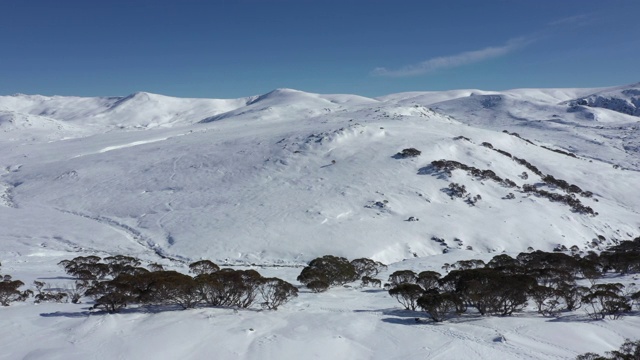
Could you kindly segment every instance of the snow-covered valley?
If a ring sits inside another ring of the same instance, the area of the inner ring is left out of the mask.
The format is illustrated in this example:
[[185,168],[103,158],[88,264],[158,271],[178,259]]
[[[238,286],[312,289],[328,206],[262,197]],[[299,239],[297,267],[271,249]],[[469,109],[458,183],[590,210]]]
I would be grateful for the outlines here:
[[[26,95],[0,96],[0,270],[29,285],[36,279],[61,288],[72,282],[57,263],[77,256],[126,254],[185,273],[190,262],[208,258],[223,267],[248,268],[300,285],[295,279],[306,262],[326,254],[352,258],[367,257],[390,265],[380,278],[402,269],[442,271],[442,264],[467,259],[489,260],[496,254],[573,248],[575,252],[597,251],[640,236],[640,151],[639,84],[605,89],[520,89],[499,92],[472,90],[394,94],[374,99],[353,95],[321,95],[286,89],[240,99],[182,99],[147,93],[107,98],[50,97]],[[1,359],[171,358],[268,359],[314,358],[367,359],[487,359],[544,359],[573,358],[579,353],[611,350],[640,333],[640,316],[629,316],[616,320],[590,321],[581,310],[555,318],[542,317],[530,309],[508,317],[469,316],[440,324],[414,320],[422,314],[403,309],[385,290],[361,288],[354,284],[315,294],[301,287],[299,296],[276,311],[240,310],[205,308],[157,313],[134,307],[112,315],[88,311],[91,304],[33,304],[32,300],[0,308],[4,324]],[[638,280],[628,275],[610,280],[630,284]],[[443,168],[438,161],[447,160],[455,168]],[[407,157],[401,154],[404,149],[418,150]],[[557,194],[553,202],[544,193]]]

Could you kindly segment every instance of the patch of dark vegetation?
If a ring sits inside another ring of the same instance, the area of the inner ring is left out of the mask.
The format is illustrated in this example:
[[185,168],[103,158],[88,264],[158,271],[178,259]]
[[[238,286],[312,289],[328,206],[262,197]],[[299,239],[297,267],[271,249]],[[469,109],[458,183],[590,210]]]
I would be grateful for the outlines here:
[[[563,190],[569,194],[576,193],[584,197],[592,197],[593,193],[589,191],[582,191],[582,189],[576,185],[568,183],[567,181],[555,178],[551,175],[545,175],[535,166],[526,160],[516,157],[505,151],[495,148],[490,143],[482,143],[483,146],[490,148],[499,153],[514,160],[519,164],[524,166],[537,175],[541,177],[544,182],[550,185],[555,186]],[[523,179],[527,179],[528,175],[525,171],[519,176]],[[573,154],[565,153],[566,156],[577,157]],[[557,151],[552,149],[546,148],[550,150]],[[557,152],[561,152],[559,149]]]
[[561,150],[557,149],[554,149],[541,145],[542,148],[567,156],[574,158],[578,158],[577,157],[575,154]]
[[513,155],[512,159],[517,162],[517,163],[526,167],[532,172],[537,175],[541,177],[545,176],[544,175],[538,168],[524,159],[518,158],[514,156]]
[[379,262],[366,258],[355,259],[350,262],[346,258],[329,255],[313,259],[301,272],[297,280],[315,292],[322,292],[327,290],[331,287],[341,285],[361,279],[363,283],[372,284],[379,284],[379,281],[374,278],[379,272],[385,270],[387,266]]
[[512,136],[514,136],[530,144],[535,145],[537,145],[536,144],[529,140],[525,138],[524,138],[517,133],[516,132],[510,133],[509,131],[505,130],[502,131],[502,132]]
[[556,202],[560,202],[566,204],[571,207],[572,211],[577,213],[590,215],[595,216],[599,214],[590,207],[583,205],[575,196],[569,195],[564,195],[550,192],[536,188],[534,185],[526,184],[521,189],[526,193],[532,193],[538,196],[547,198],[551,201]]
[[[599,255],[592,251],[583,256],[577,253],[532,251],[520,253],[514,258],[505,254],[496,255],[487,263],[481,260],[461,260],[453,264],[444,264],[443,270],[448,273],[443,276],[436,271],[424,271],[417,274],[411,270],[398,270],[391,275],[386,286],[390,295],[408,310],[422,309],[433,322],[439,322],[463,315],[471,307],[482,315],[508,316],[524,310],[530,300],[534,303],[537,312],[545,316],[559,317],[562,312],[583,308],[588,316],[595,320],[606,318],[616,319],[629,314],[634,306],[639,306],[640,292],[625,290],[623,285],[618,283],[596,283],[611,271],[622,274],[627,271],[640,272],[640,237],[632,241],[626,241]],[[625,257],[625,268],[613,267],[617,260],[611,254],[626,254],[628,251],[635,254]],[[578,280],[588,280],[590,287],[578,285]]]
[[640,359],[640,340],[633,341],[627,338],[624,343],[620,347],[618,350],[609,351],[603,356],[591,352],[582,354],[576,357],[576,360],[635,360]]
[[238,270],[223,268],[208,260],[197,261],[188,266],[195,277],[175,271],[168,271],[154,263],[150,271],[140,266],[141,260],[129,256],[117,255],[102,259],[97,256],[82,256],[69,260],[64,260],[59,263],[68,274],[76,278],[75,290],[69,296],[53,297],[42,291],[43,283],[35,282],[41,301],[60,301],[67,297],[78,299],[83,296],[91,297],[94,301],[93,308],[101,309],[109,313],[116,313],[131,305],[148,306],[167,306],[185,309],[204,306],[238,308],[248,308],[256,303],[260,296],[263,301],[258,304],[264,309],[275,310],[297,295],[298,289],[286,281],[276,278],[264,278],[256,270]]
[[366,205],[363,207],[370,209],[383,210],[387,210],[388,200],[382,200],[380,201],[372,201],[370,202]]
[[19,280],[13,280],[11,275],[0,275],[0,306],[9,306],[13,302],[23,302],[34,294],[31,290],[27,290],[21,291],[20,288],[25,284]]
[[569,184],[566,180],[557,179],[551,175],[546,175],[541,179],[546,183],[557,187],[563,190],[569,194],[578,194],[585,197],[590,197],[594,194],[588,191],[583,191],[581,188],[574,184]]
[[505,151],[498,149],[493,149],[497,152],[510,158],[513,158],[513,156],[509,153]]
[[485,180],[489,179],[494,181],[504,186],[509,187],[516,187],[517,185],[512,181],[508,179],[503,179],[496,175],[494,171],[490,170],[483,170],[452,160],[442,160],[431,161],[431,166],[438,171],[443,172],[449,176],[450,176],[452,171],[458,169],[466,171],[469,175],[474,177],[479,180]]
[[404,149],[400,152],[394,155],[393,157],[397,159],[402,159],[406,158],[417,157],[421,155],[421,151],[417,149],[413,148],[407,148],[405,149]]
[[450,183],[447,189],[445,189],[446,193],[453,199],[454,198],[461,198],[468,194],[465,186],[457,183]]

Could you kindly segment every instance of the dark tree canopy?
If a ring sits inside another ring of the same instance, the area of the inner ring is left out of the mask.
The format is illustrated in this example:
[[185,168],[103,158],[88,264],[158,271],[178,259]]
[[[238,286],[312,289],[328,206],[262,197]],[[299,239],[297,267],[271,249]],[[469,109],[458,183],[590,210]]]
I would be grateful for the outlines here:
[[355,267],[346,258],[329,255],[325,255],[325,256],[312,260],[307,267],[304,268],[298,277],[297,280],[306,285],[314,281],[321,281],[333,286],[340,285],[354,281],[359,278]]
[[216,264],[209,260],[201,260],[191,263],[189,266],[190,271],[196,275],[211,274],[220,270],[220,267]]

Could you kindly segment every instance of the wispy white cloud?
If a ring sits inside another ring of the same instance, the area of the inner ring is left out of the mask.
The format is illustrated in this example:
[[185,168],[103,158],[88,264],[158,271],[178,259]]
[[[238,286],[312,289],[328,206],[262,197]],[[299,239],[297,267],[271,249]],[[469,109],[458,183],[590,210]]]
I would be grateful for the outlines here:
[[579,25],[583,25],[589,22],[591,17],[589,16],[591,15],[583,14],[578,14],[580,15],[576,15],[563,18],[548,23],[549,26],[559,26],[574,25],[572,26]]
[[406,77],[422,75],[433,72],[437,70],[458,67],[498,57],[504,56],[524,46],[533,41],[533,38],[518,38],[507,41],[504,45],[487,47],[479,50],[468,51],[453,55],[432,58],[416,64],[407,65],[397,69],[389,69],[382,67],[378,67],[371,72],[372,75],[394,77]]

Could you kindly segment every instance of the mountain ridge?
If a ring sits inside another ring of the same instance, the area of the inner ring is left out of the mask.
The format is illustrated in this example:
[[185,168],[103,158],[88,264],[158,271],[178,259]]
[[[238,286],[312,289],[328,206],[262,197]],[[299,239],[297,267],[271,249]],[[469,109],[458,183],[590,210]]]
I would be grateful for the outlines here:
[[[559,246],[595,249],[638,235],[639,198],[625,190],[639,181],[637,118],[604,109],[584,109],[583,113],[572,111],[571,106],[550,101],[550,96],[567,97],[570,90],[520,90],[507,94],[475,91],[400,95],[375,100],[351,95],[322,95],[281,88],[262,97],[236,99],[229,103],[193,102],[142,93],[134,93],[119,107],[124,110],[115,118],[57,121],[69,128],[34,131],[33,127],[1,133],[0,150],[5,154],[1,167],[7,169],[0,178],[9,206],[0,207],[6,222],[25,223],[16,219],[45,217],[70,226],[68,230],[49,222],[37,231],[41,240],[25,243],[10,226],[0,231],[0,238],[27,253],[47,251],[113,251],[113,246],[134,254],[185,259],[209,258],[223,262],[258,263],[300,263],[327,253],[350,257],[365,256],[388,262],[451,251],[492,252],[525,250],[531,246],[549,251]],[[589,197],[568,193],[553,180],[544,180],[549,175],[594,194]],[[449,173],[433,169],[433,161],[454,161],[462,167]],[[233,108],[208,123],[201,115],[224,106]],[[422,153],[414,158],[401,158],[396,154],[413,147]],[[595,216],[576,211],[575,201],[599,214]],[[464,185],[466,193],[459,197],[451,191],[453,184]],[[82,232],[101,234],[102,241],[82,238]],[[65,108],[71,115],[84,114],[85,108]],[[524,191],[526,185],[534,186],[538,192]],[[46,121],[27,114],[25,119]],[[526,163],[540,170],[533,174]]]

